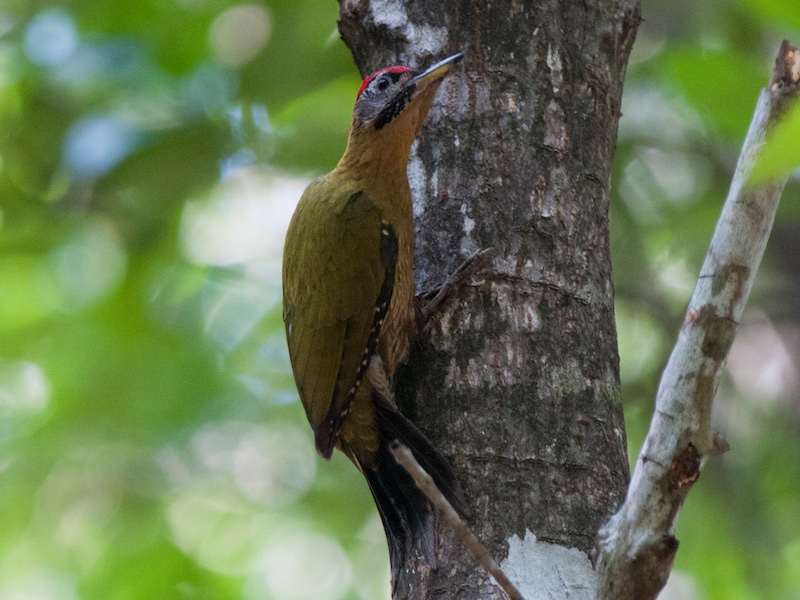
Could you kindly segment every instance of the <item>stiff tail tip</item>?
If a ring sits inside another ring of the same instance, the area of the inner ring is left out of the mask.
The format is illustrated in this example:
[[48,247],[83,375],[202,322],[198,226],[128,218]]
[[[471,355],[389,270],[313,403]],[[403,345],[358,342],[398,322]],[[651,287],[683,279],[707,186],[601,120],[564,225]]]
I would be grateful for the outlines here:
[[450,465],[425,436],[407,419],[399,412],[378,404],[377,413],[381,442],[374,469],[365,469],[364,473],[376,504],[386,533],[389,548],[393,582],[397,580],[397,575],[413,552],[419,551],[432,568],[437,568],[436,551],[436,532],[437,514],[426,497],[403,467],[396,461],[390,447],[396,441],[408,447],[421,467],[429,474],[438,488],[458,512],[463,515],[466,511],[460,486]]

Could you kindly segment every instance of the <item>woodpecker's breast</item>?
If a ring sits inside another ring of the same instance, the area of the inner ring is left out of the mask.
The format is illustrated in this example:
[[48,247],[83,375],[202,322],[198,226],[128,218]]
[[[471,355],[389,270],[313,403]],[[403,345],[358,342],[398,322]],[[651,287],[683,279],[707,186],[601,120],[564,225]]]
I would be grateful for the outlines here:
[[407,360],[410,342],[416,336],[417,324],[413,276],[413,231],[409,221],[408,227],[403,227],[399,235],[399,248],[398,259],[395,275],[395,282],[390,307],[382,328],[378,350],[387,373],[392,375],[397,366]]

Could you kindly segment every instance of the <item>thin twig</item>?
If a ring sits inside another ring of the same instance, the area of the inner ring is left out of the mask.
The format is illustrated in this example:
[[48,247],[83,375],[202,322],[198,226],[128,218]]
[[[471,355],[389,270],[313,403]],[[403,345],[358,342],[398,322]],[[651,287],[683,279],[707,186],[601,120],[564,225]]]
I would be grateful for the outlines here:
[[391,445],[391,450],[398,463],[404,468],[431,503],[448,522],[456,535],[462,542],[475,559],[495,580],[506,593],[511,600],[524,600],[523,596],[502,570],[496,562],[441,492],[431,477],[419,464],[408,447],[396,441]]

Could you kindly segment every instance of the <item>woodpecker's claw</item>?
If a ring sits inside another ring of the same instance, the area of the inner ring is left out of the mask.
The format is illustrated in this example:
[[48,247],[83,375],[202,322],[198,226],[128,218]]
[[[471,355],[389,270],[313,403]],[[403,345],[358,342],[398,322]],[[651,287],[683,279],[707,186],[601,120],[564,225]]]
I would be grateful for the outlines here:
[[420,296],[420,300],[426,302],[421,309],[422,328],[423,334],[427,332],[431,318],[452,295],[457,287],[482,267],[486,266],[486,261],[494,255],[495,249],[491,247],[477,250],[462,263],[456,269],[439,288]]

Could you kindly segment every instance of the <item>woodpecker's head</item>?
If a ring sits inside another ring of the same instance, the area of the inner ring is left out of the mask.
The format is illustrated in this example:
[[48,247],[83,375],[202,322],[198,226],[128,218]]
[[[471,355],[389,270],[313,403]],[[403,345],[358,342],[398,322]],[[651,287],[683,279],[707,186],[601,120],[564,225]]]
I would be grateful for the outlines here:
[[426,116],[435,93],[444,76],[450,71],[453,65],[462,59],[464,53],[458,53],[437,63],[419,74],[404,66],[396,66],[382,69],[365,78],[358,92],[354,111],[353,128],[367,128],[377,131],[396,121],[404,121],[418,130]]

